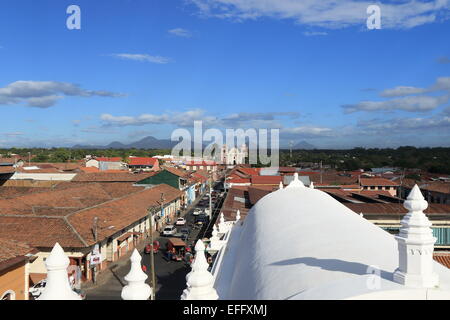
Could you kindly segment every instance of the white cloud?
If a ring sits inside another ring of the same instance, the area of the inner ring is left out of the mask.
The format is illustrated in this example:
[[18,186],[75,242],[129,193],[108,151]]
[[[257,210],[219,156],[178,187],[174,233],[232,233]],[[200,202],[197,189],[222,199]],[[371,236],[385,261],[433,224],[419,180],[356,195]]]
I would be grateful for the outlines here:
[[356,104],[348,104],[343,106],[345,113],[351,113],[361,111],[383,111],[402,110],[412,112],[423,112],[432,110],[448,102],[450,97],[448,95],[435,97],[436,96],[410,96],[384,101],[363,101]]
[[235,113],[220,117],[207,115],[205,111],[201,109],[193,109],[183,112],[175,112],[159,114],[143,114],[136,116],[114,116],[110,114],[102,114],[100,118],[105,126],[140,126],[148,124],[170,124],[183,127],[192,127],[195,120],[202,120],[204,127],[231,128],[249,127],[256,128],[278,128],[282,127],[278,120],[279,117],[298,118],[300,113],[294,112],[247,112]]
[[385,97],[396,97],[409,95],[414,94],[421,94],[426,92],[428,90],[421,88],[412,87],[406,86],[399,86],[392,89],[387,89],[382,92],[381,92],[380,96]]
[[146,54],[138,54],[123,53],[119,54],[111,54],[111,56],[118,58],[127,60],[131,60],[143,62],[148,62],[160,64],[166,64],[172,61],[170,58],[159,56],[154,56]]
[[56,104],[56,102],[66,96],[72,96],[91,97],[95,96],[110,97],[119,97],[124,95],[107,91],[100,91],[86,90],[82,89],[77,85],[71,83],[52,81],[17,81],[7,85],[6,87],[0,88],[0,104],[7,105],[18,104],[24,102],[29,106],[33,107],[46,108],[50,107]]
[[327,32],[315,31],[306,31],[302,33],[306,36],[324,36],[328,34]]
[[174,29],[168,30],[168,33],[172,34],[176,36],[189,38],[193,36],[192,35],[191,32],[185,29],[181,28],[176,28]]
[[374,132],[386,134],[393,133],[412,131],[417,133],[429,130],[444,129],[450,129],[450,116],[445,116],[440,115],[426,118],[422,117],[410,118],[398,118],[386,120],[377,120],[361,121],[358,123],[358,127]]
[[[374,4],[373,2],[356,0],[342,0],[338,1],[332,0],[241,0],[188,0],[197,7],[201,15],[226,19],[243,20],[264,17],[279,19],[292,19],[298,24],[328,28],[341,28],[354,25],[365,26],[366,20],[368,16],[366,12],[367,7]],[[433,22],[439,17],[446,19],[450,4],[448,0],[436,0],[432,1],[416,0],[406,0],[402,1],[393,1],[383,4],[378,3],[381,8],[382,28],[410,28],[420,25]]]
[[392,89],[387,89],[381,92],[379,96],[386,97],[398,97],[416,94],[420,94],[441,91],[448,91],[450,94],[450,77],[440,77],[436,79],[434,84],[428,88],[422,88],[407,86],[398,86]]
[[22,136],[25,134],[22,132],[7,132],[5,133],[2,134],[9,137],[15,137]]
[[333,131],[331,128],[313,126],[309,125],[306,126],[304,126],[285,128],[281,129],[280,133],[284,135],[286,139],[286,137],[291,137],[289,138],[296,137],[321,137],[328,136],[332,135]]
[[[423,88],[408,86],[398,86],[394,88],[384,90],[380,94],[381,97],[386,97],[391,98],[396,97],[396,99],[381,101],[364,101],[354,104],[348,104],[341,106],[347,114],[359,111],[383,111],[402,110],[412,112],[424,112],[436,109],[436,108],[445,104],[450,101],[450,77],[438,77],[434,84],[427,88]],[[424,95],[425,93],[430,94],[444,91],[445,94],[439,96],[435,95]]]

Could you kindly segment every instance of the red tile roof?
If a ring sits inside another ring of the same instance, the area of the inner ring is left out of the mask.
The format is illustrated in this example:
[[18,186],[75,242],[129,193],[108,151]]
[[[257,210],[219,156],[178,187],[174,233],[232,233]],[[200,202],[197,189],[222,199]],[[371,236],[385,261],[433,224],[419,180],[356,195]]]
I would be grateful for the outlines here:
[[187,171],[182,169],[168,166],[164,166],[163,169],[173,174],[183,178],[188,178],[186,177],[190,174]]
[[[403,204],[391,203],[342,203],[356,213],[371,214],[375,215],[379,214],[398,215],[405,215],[408,211],[403,206]],[[450,215],[450,205],[430,203],[428,207],[424,212],[425,214],[430,215]]]
[[63,218],[59,217],[52,218],[19,216],[6,216],[0,215],[0,234],[4,237],[26,243],[32,246],[37,247],[52,248],[57,241],[62,247],[85,247],[85,245]]
[[450,252],[434,252],[433,256],[434,260],[440,263],[448,268],[450,268]]
[[128,164],[130,165],[149,166],[154,166],[158,160],[158,159],[150,157],[129,157],[128,160]]
[[13,173],[15,172],[15,168],[12,166],[0,166],[0,174],[4,174]]
[[148,214],[148,208],[154,206],[159,206],[159,201],[162,193],[164,193],[165,202],[168,203],[180,197],[184,192],[165,184],[161,184],[151,188],[147,189],[116,200],[107,202],[97,206],[79,211],[68,216],[68,220],[86,242],[91,245],[95,243],[91,229],[93,218],[98,216],[99,224],[98,235],[99,239],[103,239],[126,227],[142,218],[145,218]]
[[278,184],[282,181],[282,177],[280,176],[252,176],[251,179],[251,183],[254,184],[261,184],[280,185]]
[[245,183],[251,183],[250,179],[234,178],[230,178],[232,179],[227,179],[227,183],[240,183],[238,184]]
[[132,173],[125,171],[117,171],[113,172],[109,171],[102,171],[94,173],[79,173],[71,180],[74,182],[136,182],[151,176],[155,174],[155,172],[141,173]]
[[81,167],[80,170],[86,173],[88,173],[99,172],[100,170],[96,167]]
[[260,169],[261,168],[248,168],[240,167],[235,170],[235,171],[240,172],[244,174],[249,176],[254,175],[259,175]]
[[426,190],[434,192],[444,193],[446,194],[450,194],[450,184],[449,182],[445,182],[435,181],[436,182],[432,182],[423,184],[419,184],[419,186],[421,189],[422,190]]
[[214,161],[189,161],[184,164],[187,166],[214,166],[218,164]]
[[120,157],[96,157],[95,160],[105,162],[122,162],[122,158]]
[[[135,188],[139,191],[126,194],[120,198],[112,199],[112,194],[120,196],[120,184],[110,184],[98,187],[101,184],[85,184],[72,188],[67,185],[59,186],[61,190],[40,193],[43,202],[47,201],[54,205],[61,205],[57,200],[55,195],[73,194],[73,197],[62,197],[61,202],[75,201],[71,205],[78,205],[78,208],[61,208],[53,207],[42,210],[42,214],[37,210],[25,213],[16,212],[7,214],[0,213],[0,234],[4,237],[24,242],[36,247],[50,248],[58,241],[63,247],[74,248],[85,247],[95,244],[91,228],[94,217],[98,217],[98,239],[102,240],[108,237],[147,216],[149,207],[159,207],[160,193],[164,193],[165,202],[168,203],[181,197],[183,192],[170,186],[163,184],[148,189],[142,188]],[[29,204],[17,201],[9,203],[15,205],[17,209],[26,208]],[[104,189],[100,203],[96,199],[101,189]],[[49,193],[53,193],[51,202],[49,198]],[[89,190],[91,194],[91,198],[86,194]],[[90,188],[96,188],[95,192]],[[109,193],[104,190],[109,189]],[[79,193],[83,190],[84,194]]]
[[24,255],[37,253],[37,250],[26,244],[15,240],[6,239],[4,238],[0,238],[0,270],[11,266],[27,259],[28,258]]

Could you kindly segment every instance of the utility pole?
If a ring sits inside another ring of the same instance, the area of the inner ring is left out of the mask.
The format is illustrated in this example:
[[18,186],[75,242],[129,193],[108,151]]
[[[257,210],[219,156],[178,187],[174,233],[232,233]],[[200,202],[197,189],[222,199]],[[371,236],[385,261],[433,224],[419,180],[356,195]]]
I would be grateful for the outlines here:
[[[98,217],[94,217],[93,222],[93,231],[95,244],[94,247],[97,243],[97,239],[98,235],[97,230]],[[94,264],[93,271],[93,281],[95,285],[97,282],[97,266],[98,265]]]
[[150,207],[148,211],[149,217],[149,232],[151,245],[150,262],[150,272],[151,272],[150,276],[152,283],[152,291],[151,300],[155,300],[156,290],[156,283],[154,265],[154,254],[153,233],[153,217],[156,211],[155,207]]
[[211,188],[212,182],[211,172],[210,171],[209,178],[209,218],[211,222],[212,216],[212,192]]
[[293,142],[292,139],[289,143],[290,149],[290,158],[292,158],[292,152]]
[[322,161],[320,161],[320,183],[322,184],[323,183],[322,178]]
[[[161,193],[161,196],[159,202],[158,200],[158,204],[160,204],[160,213],[162,214],[164,209],[164,207],[163,209],[165,199],[164,197],[164,193]],[[167,219],[166,220],[167,222]]]

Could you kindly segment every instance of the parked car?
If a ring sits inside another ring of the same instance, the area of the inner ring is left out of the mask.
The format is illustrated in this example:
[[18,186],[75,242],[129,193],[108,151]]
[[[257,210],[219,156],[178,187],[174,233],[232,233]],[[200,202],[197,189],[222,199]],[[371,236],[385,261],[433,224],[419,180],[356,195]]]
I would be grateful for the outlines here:
[[182,232],[182,240],[186,241],[188,238],[190,233],[190,229],[188,228],[182,228],[180,231],[181,234]]
[[158,253],[160,246],[160,245],[159,241],[155,240],[154,242],[153,240],[153,245],[151,244],[147,244],[144,251],[147,254],[151,253],[152,249],[154,253]]
[[35,300],[36,299],[43,293],[46,285],[46,279],[43,279],[30,288],[29,287],[29,292]]
[[[33,298],[34,299],[35,299],[39,298],[42,293],[44,292],[46,285],[46,279],[43,279],[30,288],[29,287],[29,292]],[[81,299],[84,300],[85,300],[86,296],[85,292],[79,289],[73,288],[72,288],[74,292],[75,292],[80,295]]]
[[73,289],[73,291],[80,295],[81,299],[84,300],[86,299],[86,294],[83,290],[79,289]]
[[175,224],[175,225],[180,226],[184,226],[186,223],[186,219],[182,217],[181,217],[179,218],[178,218]]
[[196,216],[195,221],[196,224],[201,224],[208,223],[209,221],[209,216],[205,214],[201,214],[201,215]]
[[171,225],[167,226],[163,229],[162,235],[165,236],[169,236],[173,235],[177,233],[177,230],[175,226]]

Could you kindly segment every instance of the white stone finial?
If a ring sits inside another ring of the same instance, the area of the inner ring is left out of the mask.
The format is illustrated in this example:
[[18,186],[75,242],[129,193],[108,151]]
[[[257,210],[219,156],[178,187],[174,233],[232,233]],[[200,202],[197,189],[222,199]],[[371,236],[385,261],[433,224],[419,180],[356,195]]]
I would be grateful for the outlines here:
[[216,224],[213,225],[212,238],[216,239],[217,237],[218,239],[218,230]]
[[399,257],[399,266],[394,273],[394,281],[403,285],[416,288],[431,288],[439,285],[439,278],[437,274],[433,272],[433,258],[434,244],[437,240],[432,234],[431,223],[423,212],[428,206],[419,188],[416,184],[411,191],[403,205],[408,211],[401,222],[400,233],[395,237],[398,243]]
[[239,222],[239,221],[241,218],[240,214],[240,210],[238,208],[236,215],[236,223]]
[[190,273],[186,276],[187,284],[187,288],[183,292],[181,299],[184,300],[217,300],[218,296],[216,291],[213,287],[214,281],[214,277],[208,270],[209,265],[206,259],[205,252],[205,247],[202,240],[198,240],[195,246],[196,255],[194,260],[192,264],[192,269]]
[[197,254],[199,252],[202,251],[204,252],[205,248],[205,246],[202,240],[200,238],[196,243],[194,249]]
[[143,271],[141,266],[141,262],[142,258],[135,248],[130,258],[131,264],[130,272],[126,275],[124,279],[129,283],[122,288],[121,296],[123,300],[146,300],[150,297],[152,293],[152,288],[144,282],[148,277]]
[[281,181],[280,180],[279,187],[280,190],[283,189],[283,182]]
[[309,187],[309,188],[314,189],[314,185],[313,181],[311,181]]
[[228,228],[225,222],[224,215],[222,211],[220,215],[219,226],[219,233],[223,233],[222,234],[227,232],[228,230]]
[[56,243],[53,248],[49,256],[46,260],[45,263],[47,270],[47,274],[46,285],[43,293],[39,296],[38,300],[81,300],[81,297],[73,291],[70,285],[67,271],[70,261],[59,244],[60,243]]
[[298,173],[296,171],[294,174],[294,178],[289,184],[286,188],[300,188],[305,187],[302,181],[300,181],[298,177]]

